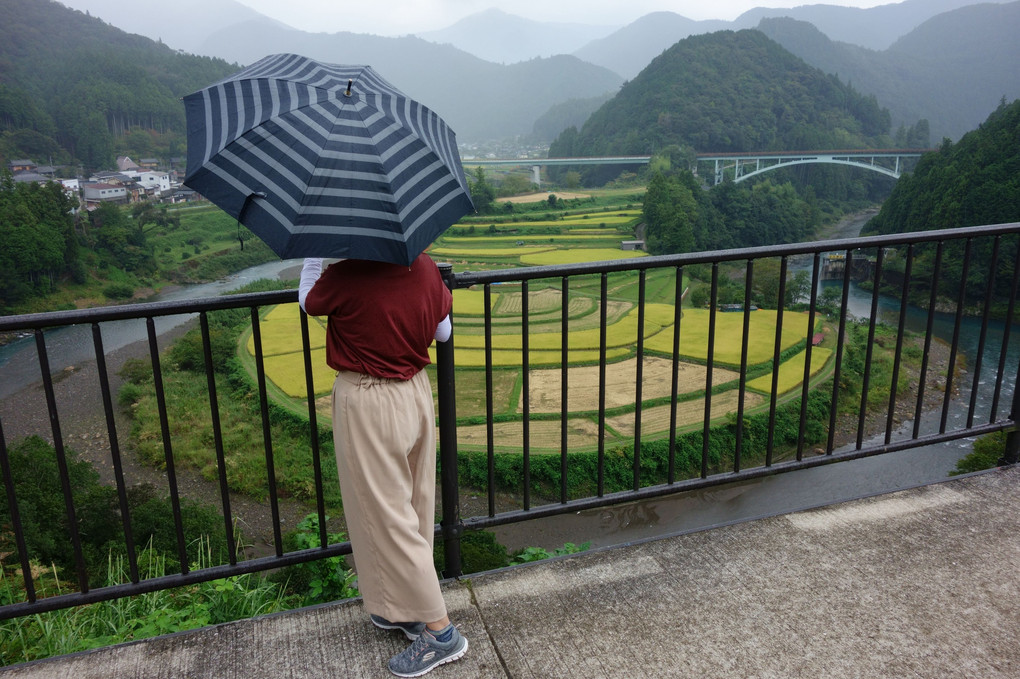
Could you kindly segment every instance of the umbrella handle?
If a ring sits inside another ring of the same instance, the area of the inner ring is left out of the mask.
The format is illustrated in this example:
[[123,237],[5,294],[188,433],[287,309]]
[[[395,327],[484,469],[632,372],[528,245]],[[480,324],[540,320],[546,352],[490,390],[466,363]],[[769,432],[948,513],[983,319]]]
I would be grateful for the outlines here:
[[267,194],[261,191],[251,193],[246,197],[238,214],[237,220],[238,228],[238,238],[242,252],[244,242],[240,230],[245,215],[249,206],[254,198],[266,198]]

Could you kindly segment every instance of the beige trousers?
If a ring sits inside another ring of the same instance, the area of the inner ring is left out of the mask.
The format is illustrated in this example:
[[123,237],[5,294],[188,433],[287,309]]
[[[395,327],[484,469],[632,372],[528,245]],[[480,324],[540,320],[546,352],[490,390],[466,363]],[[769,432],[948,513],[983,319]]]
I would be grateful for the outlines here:
[[333,390],[333,433],[344,511],[358,577],[358,585],[367,611],[395,622],[432,622],[446,617],[446,609],[433,561],[435,511],[436,435],[431,385],[425,369],[409,380],[387,379],[346,371],[338,373]]

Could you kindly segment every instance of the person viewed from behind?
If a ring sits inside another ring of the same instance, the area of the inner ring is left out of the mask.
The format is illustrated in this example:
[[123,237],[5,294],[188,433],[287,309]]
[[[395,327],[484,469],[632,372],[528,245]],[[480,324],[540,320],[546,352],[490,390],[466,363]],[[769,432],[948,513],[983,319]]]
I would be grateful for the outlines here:
[[340,260],[322,271],[322,259],[304,259],[299,286],[299,304],[309,315],[327,317],[326,363],[338,372],[333,387],[333,434],[343,504],[357,572],[359,589],[372,622],[379,628],[402,631],[413,644],[388,662],[393,675],[414,678],[465,655],[469,642],[450,621],[432,560],[435,512],[436,434],[431,384],[424,367],[430,363],[428,349],[434,338],[444,342],[450,338],[452,297],[432,259],[423,253],[409,266],[363,260]]

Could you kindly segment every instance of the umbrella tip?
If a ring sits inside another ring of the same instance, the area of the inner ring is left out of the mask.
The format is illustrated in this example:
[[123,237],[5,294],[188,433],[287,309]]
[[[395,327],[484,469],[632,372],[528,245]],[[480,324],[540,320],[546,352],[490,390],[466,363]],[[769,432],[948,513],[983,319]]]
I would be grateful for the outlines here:
[[345,96],[350,97],[352,92],[353,79],[349,79],[348,81],[347,88],[345,92]]

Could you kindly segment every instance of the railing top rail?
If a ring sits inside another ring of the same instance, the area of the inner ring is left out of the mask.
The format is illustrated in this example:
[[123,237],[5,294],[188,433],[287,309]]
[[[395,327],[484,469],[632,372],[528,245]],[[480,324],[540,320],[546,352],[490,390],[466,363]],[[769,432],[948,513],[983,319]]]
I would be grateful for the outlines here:
[[75,310],[34,313],[0,317],[0,332],[6,332],[41,329],[69,325],[187,314],[234,308],[263,306],[297,301],[297,290],[267,292],[236,294],[180,300],[131,304]]
[[[805,255],[832,251],[897,246],[912,243],[932,242],[1020,233],[1020,221],[1004,224],[821,241],[810,243],[755,247],[573,264],[455,273],[454,278],[457,287],[511,280],[532,280],[577,275],[608,273],[618,271],[651,269],[717,262],[743,261],[771,257]],[[9,332],[42,329],[69,325],[187,314],[242,307],[254,307],[293,302],[297,301],[297,290],[291,290],[225,295],[213,297],[16,315],[0,317],[0,332]]]
[[795,244],[721,250],[675,255],[667,255],[574,264],[456,273],[454,277],[457,287],[513,280],[533,280],[578,275],[608,273],[617,271],[651,269],[717,262],[744,261],[771,257],[790,256],[880,247],[892,247],[914,243],[933,242],[1020,233],[1020,222],[1005,224],[841,239]]

